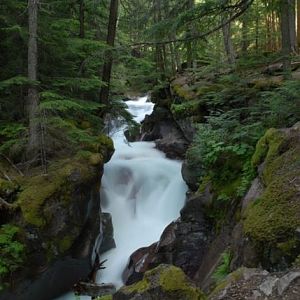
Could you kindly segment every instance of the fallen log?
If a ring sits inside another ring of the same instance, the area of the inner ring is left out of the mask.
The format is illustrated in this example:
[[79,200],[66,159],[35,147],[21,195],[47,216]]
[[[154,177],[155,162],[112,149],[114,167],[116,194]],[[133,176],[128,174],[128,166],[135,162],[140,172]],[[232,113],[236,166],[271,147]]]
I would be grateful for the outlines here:
[[99,284],[87,282],[80,282],[75,285],[74,286],[74,290],[75,294],[85,296],[89,296],[93,298],[109,295],[113,294],[117,291],[116,290],[115,286],[112,284]]
[[[261,72],[264,74],[273,75],[278,72],[283,72],[283,63],[276,63],[268,66]],[[297,70],[300,66],[300,62],[292,62],[291,65],[291,70],[293,71]]]

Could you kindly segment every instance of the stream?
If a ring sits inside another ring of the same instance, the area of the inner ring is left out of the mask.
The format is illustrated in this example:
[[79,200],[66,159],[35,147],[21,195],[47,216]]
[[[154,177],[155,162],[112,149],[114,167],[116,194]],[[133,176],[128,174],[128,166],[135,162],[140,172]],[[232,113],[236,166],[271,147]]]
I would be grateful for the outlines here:
[[[115,146],[115,152],[111,160],[105,165],[101,188],[102,211],[110,213],[112,217],[116,248],[101,255],[101,261],[106,260],[105,269],[97,273],[97,283],[113,283],[118,288],[123,286],[122,275],[131,254],[138,249],[150,245],[158,240],[166,226],[179,217],[180,211],[184,204],[187,187],[181,176],[181,162],[167,159],[164,154],[156,149],[154,142],[141,142],[127,143],[123,132],[126,126],[122,126],[111,135]],[[154,104],[148,101],[148,97],[141,97],[136,100],[126,102],[129,111],[137,122],[141,122],[146,116],[152,113]],[[58,299],[62,300],[75,299],[69,295]],[[81,299],[91,299],[88,297],[81,297]]]

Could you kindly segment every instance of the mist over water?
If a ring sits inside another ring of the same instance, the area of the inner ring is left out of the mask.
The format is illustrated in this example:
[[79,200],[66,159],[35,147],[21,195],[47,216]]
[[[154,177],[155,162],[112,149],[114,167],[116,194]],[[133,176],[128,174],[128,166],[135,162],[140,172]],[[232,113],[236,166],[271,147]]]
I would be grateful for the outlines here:
[[[179,216],[179,212],[184,204],[187,188],[181,176],[181,162],[166,159],[163,153],[155,149],[155,144],[151,142],[138,142],[127,144],[122,129],[112,136],[116,150],[110,162],[105,165],[101,191],[102,211],[111,213],[113,222],[115,240],[117,247],[102,255],[101,261],[107,259],[104,270],[98,271],[98,282],[113,283],[118,287],[123,286],[122,274],[130,256],[134,251],[142,247],[150,245],[159,240],[161,234],[166,226]],[[137,122],[141,122],[147,114],[151,114],[154,105],[147,101],[147,97],[142,97],[135,101],[127,101],[128,110]]]

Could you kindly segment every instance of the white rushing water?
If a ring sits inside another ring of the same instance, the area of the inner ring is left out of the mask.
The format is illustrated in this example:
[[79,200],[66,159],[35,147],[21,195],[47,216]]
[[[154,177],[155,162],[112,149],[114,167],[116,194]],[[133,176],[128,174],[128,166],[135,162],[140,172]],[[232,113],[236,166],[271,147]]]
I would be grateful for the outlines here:
[[[109,212],[112,216],[116,248],[101,255],[101,261],[106,260],[105,269],[98,272],[97,277],[98,283],[113,283],[118,288],[123,285],[122,275],[131,254],[139,248],[150,245],[159,240],[160,236],[167,225],[179,217],[179,213],[184,204],[187,187],[181,176],[181,162],[167,159],[163,153],[155,149],[155,144],[151,142],[138,142],[127,144],[123,133],[124,127],[112,134],[115,147],[115,152],[111,160],[105,166],[101,186],[102,212]],[[154,104],[147,101],[148,97],[142,97],[135,100],[126,102],[129,111],[137,122],[141,122],[147,114],[152,114]],[[67,300],[74,299],[72,293],[59,299]],[[83,297],[79,299],[91,299]]]
[[[138,142],[127,144],[122,131],[112,136],[115,146],[115,152],[110,162],[105,165],[101,191],[102,211],[111,213],[112,217],[116,247],[108,252],[101,256],[101,260],[107,259],[104,270],[98,272],[98,282],[113,283],[118,287],[123,286],[122,274],[130,256],[134,251],[142,247],[150,245],[159,240],[161,234],[166,226],[179,216],[180,209],[183,207],[187,188],[181,176],[181,162],[167,159],[163,153],[155,149],[155,144],[151,142]],[[142,97],[135,101],[127,101],[128,110],[137,122],[141,122],[147,114],[152,114],[153,104],[147,101],[147,97]]]

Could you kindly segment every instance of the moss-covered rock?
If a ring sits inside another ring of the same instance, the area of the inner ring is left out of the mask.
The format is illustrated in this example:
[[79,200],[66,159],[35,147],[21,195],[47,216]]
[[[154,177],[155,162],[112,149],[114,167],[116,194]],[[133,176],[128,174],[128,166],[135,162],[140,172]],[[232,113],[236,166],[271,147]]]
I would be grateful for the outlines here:
[[130,286],[126,286],[120,289],[113,297],[114,300],[138,299],[136,297],[140,297],[139,299],[144,299],[179,300],[197,300],[206,299],[203,293],[189,280],[181,269],[170,265],[161,265],[156,268],[145,273],[143,280],[138,282],[135,284]]
[[300,203],[299,199],[300,173],[300,129],[297,125],[292,128],[280,130],[272,129],[268,130],[264,137],[258,142],[256,150],[252,160],[253,165],[257,166],[261,165],[261,176],[265,185],[265,189],[260,198],[255,201],[247,207],[244,223],[244,231],[252,240],[261,256],[262,263],[267,267],[283,267],[293,261],[299,252],[300,244],[296,239],[296,230],[300,225]]

